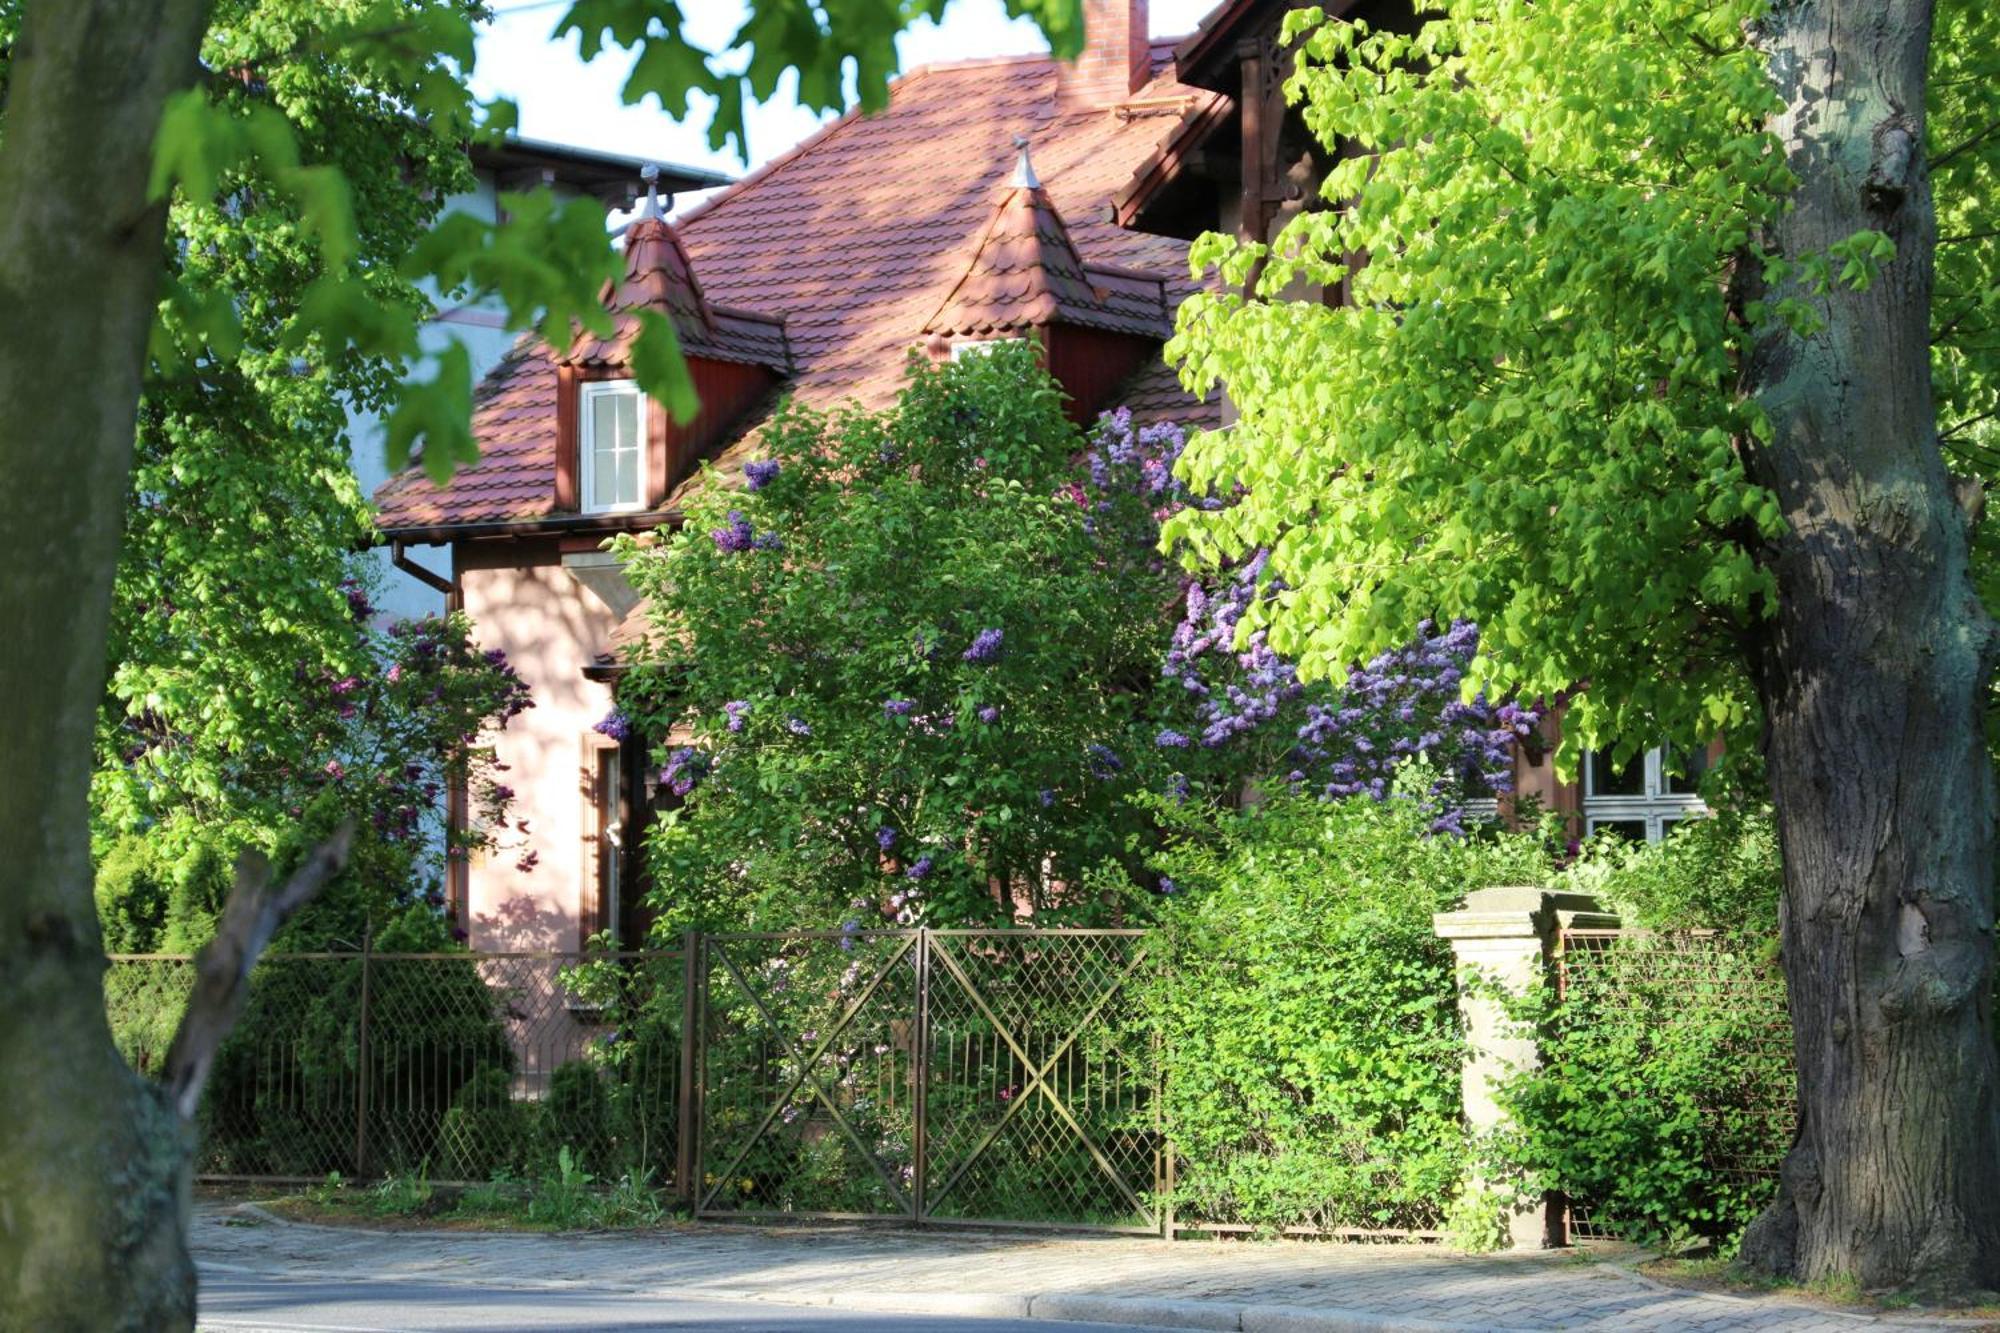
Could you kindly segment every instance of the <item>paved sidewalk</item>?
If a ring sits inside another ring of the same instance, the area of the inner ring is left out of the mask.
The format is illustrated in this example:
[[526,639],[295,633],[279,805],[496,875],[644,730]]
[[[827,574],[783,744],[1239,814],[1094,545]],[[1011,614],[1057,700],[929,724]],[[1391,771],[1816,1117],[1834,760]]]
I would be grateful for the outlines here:
[[1866,1328],[1973,1327],[1964,1321],[1842,1314],[1779,1297],[1742,1298],[1669,1289],[1615,1267],[1555,1253],[1469,1257],[1411,1245],[1177,1242],[1125,1238],[921,1232],[854,1227],[763,1228],[705,1225],[642,1233],[543,1235],[373,1231],[289,1223],[252,1209],[204,1204],[194,1220],[195,1258],[210,1271],[317,1280],[362,1278],[629,1293],[686,1299],[749,1300],[878,1311],[1073,1320],[1158,1328],[1236,1330],[1240,1333],[1443,1333],[1447,1330],[1757,1330],[1772,1333],[1857,1333]]

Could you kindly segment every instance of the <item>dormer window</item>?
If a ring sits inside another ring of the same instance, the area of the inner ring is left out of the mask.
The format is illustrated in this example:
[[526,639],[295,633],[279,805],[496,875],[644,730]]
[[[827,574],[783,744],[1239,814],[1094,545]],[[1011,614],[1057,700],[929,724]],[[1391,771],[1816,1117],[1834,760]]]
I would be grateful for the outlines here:
[[643,509],[646,493],[643,398],[634,382],[625,380],[589,382],[579,386],[579,446],[584,513],[613,513]]
[[1025,343],[1028,339],[1020,337],[999,337],[977,340],[956,340],[950,345],[949,359],[954,362],[964,360],[967,356],[989,354],[999,346]]

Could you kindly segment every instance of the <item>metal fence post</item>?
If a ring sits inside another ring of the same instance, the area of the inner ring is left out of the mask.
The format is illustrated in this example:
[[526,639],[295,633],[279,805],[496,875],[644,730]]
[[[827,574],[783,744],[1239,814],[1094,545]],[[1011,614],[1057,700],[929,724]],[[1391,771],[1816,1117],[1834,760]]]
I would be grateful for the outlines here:
[[698,1049],[701,1041],[698,985],[700,979],[699,958],[703,940],[698,932],[688,929],[682,936],[682,975],[681,1024],[677,1094],[676,1195],[692,1212],[699,1204],[699,1159],[698,1144],[700,1110]]
[[912,1220],[920,1225],[927,1214],[928,1162],[927,1089],[929,1081],[929,982],[932,936],[928,927],[919,927],[915,954],[916,980],[913,1038]]
[[367,1131],[371,1084],[369,1028],[370,1024],[370,993],[372,941],[372,921],[364,925],[361,958],[360,1002],[357,1036],[357,1060],[358,1072],[356,1106],[355,1173],[358,1178],[365,1178],[367,1171]]

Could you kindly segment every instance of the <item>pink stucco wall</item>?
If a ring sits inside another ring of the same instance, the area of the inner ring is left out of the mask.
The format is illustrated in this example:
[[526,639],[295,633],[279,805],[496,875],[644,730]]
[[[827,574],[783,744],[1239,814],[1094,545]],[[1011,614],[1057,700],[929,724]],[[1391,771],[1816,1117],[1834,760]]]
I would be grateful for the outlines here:
[[[499,849],[475,857],[468,870],[466,903],[471,946],[482,951],[571,950],[581,947],[580,917],[595,870],[595,829],[590,800],[597,750],[609,743],[591,729],[612,707],[610,687],[584,679],[583,671],[604,648],[616,620],[611,609],[563,568],[554,543],[509,542],[461,546],[458,573],[463,602],[481,646],[502,648],[530,687],[534,704],[494,737],[497,758],[509,768],[500,776],[517,793],[511,820],[528,822],[525,834],[510,826]],[[529,850],[537,855],[533,869],[522,870],[519,863]]]

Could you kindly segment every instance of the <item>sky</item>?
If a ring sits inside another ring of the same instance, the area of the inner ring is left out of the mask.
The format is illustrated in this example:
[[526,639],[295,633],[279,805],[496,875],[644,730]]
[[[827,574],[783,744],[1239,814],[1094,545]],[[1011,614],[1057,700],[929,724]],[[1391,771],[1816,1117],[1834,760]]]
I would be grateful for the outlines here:
[[[473,86],[479,95],[512,97],[519,106],[519,133],[528,137],[721,171],[734,176],[788,149],[811,133],[825,119],[797,105],[791,75],[771,101],[748,112],[750,162],[708,148],[706,108],[684,121],[650,97],[637,106],[625,106],[620,94],[631,53],[612,49],[587,64],[578,58],[576,37],[557,43],[550,36],[571,0],[495,0],[496,16],[480,37]],[[1040,32],[1028,21],[1007,19],[1000,0],[952,0],[941,25],[921,20],[898,40],[903,69],[934,61],[1045,51]],[[697,0],[687,6],[690,39],[710,49],[723,45],[741,23],[745,8],[741,0]],[[1150,27],[1157,38],[1190,32],[1217,0],[1150,0]],[[689,198],[675,201],[680,208],[695,202]]]

